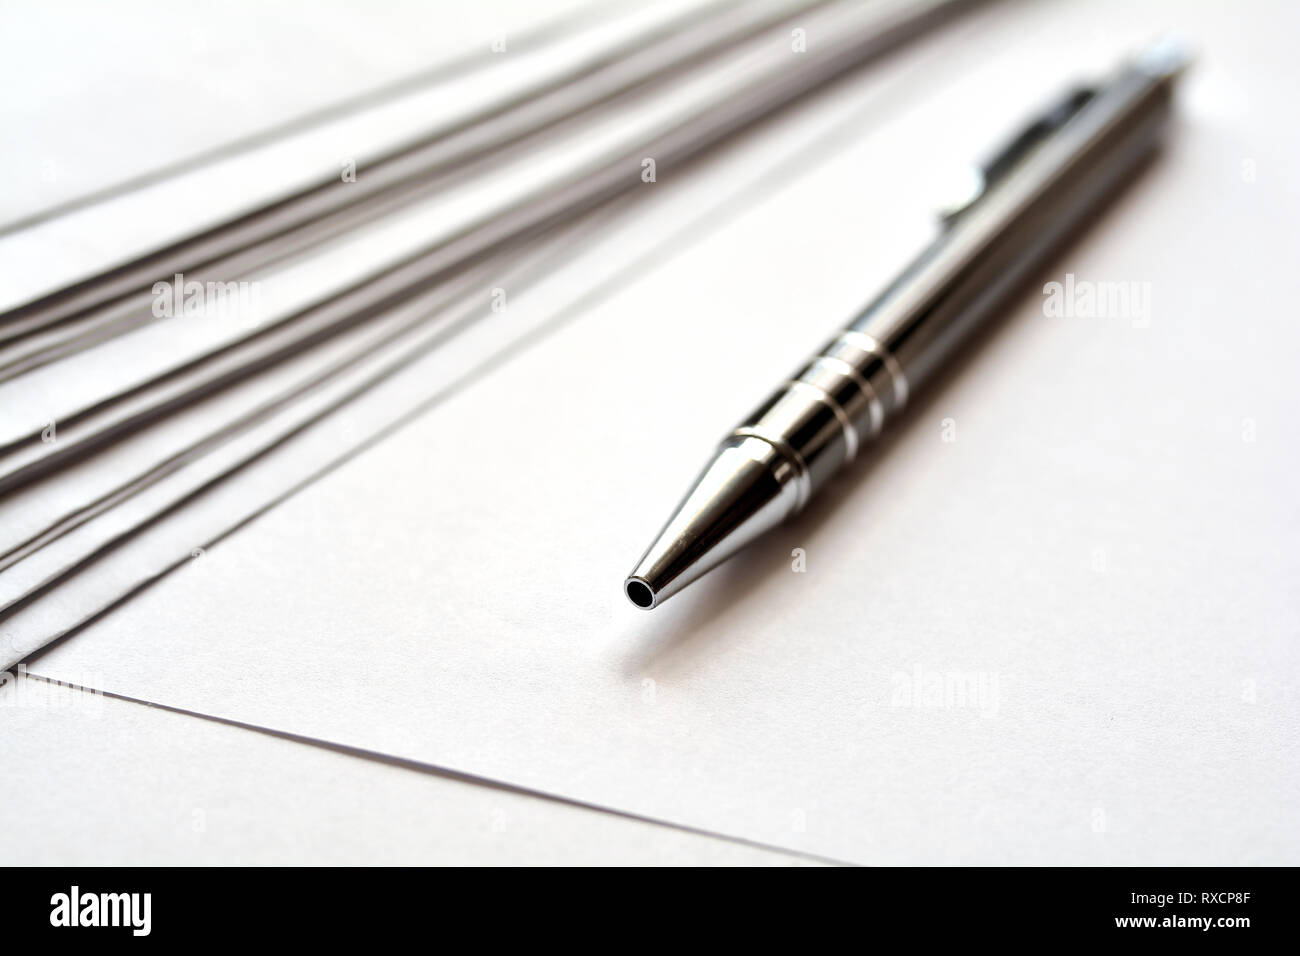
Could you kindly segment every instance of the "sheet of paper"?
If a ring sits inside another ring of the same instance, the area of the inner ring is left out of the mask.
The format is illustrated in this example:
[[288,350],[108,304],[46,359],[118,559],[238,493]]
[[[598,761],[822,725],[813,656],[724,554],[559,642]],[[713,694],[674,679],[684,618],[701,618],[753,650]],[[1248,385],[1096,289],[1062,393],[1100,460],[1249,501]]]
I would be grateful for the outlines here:
[[5,865],[689,865],[818,866],[818,861],[583,808],[282,737],[6,673],[0,676],[0,740],[6,755],[6,771],[0,778],[0,800],[11,823],[0,835],[0,861]]
[[[1296,859],[1296,530],[1297,405],[1292,369],[1300,331],[1276,306],[1296,296],[1296,132],[1285,125],[1293,29],[1263,30],[1212,4],[1076,4],[999,10],[860,81],[882,110],[852,148],[501,367],[32,663],[45,676],[92,672],[117,693],[484,776],[646,816],[857,862],[1278,863]],[[880,453],[767,541],[651,615],[630,607],[618,585],[720,433],[871,292],[911,249],[895,225],[915,221],[955,140],[1000,132],[1018,109],[1165,27],[1181,27],[1206,53],[1188,85],[1172,147],[1056,264],[1044,281],[1137,284],[1119,315],[1081,307],[1056,317],[1037,289],[939,391],[919,401]],[[880,94],[932,67],[945,55],[953,87],[903,116]]]
[[[391,0],[379,10],[361,10],[347,3],[285,3],[273,9],[238,0],[217,19],[153,0],[129,0],[112,11],[83,7],[0,12],[0,41],[6,80],[0,92],[4,113],[24,135],[12,138],[0,162],[0,173],[11,187],[0,202],[0,231],[102,191],[112,196],[119,185],[180,164],[202,176],[203,188],[195,189],[178,176],[78,212],[22,238],[22,245],[58,253],[49,262],[32,257],[33,272],[0,276],[0,306],[86,267],[104,264],[193,229],[196,224],[339,170],[348,158],[361,162],[405,140],[433,116],[449,120],[546,76],[611,38],[674,15],[688,0],[640,6],[560,0],[542,5],[519,0],[482,0],[450,17],[417,0]],[[230,143],[257,139],[258,148],[231,155]],[[558,45],[546,25],[559,20],[569,23]],[[475,68],[483,68],[471,83],[461,82]],[[453,81],[420,84],[420,76]],[[123,69],[135,60],[149,68]],[[445,72],[453,60],[464,67]]]
[[[6,520],[0,530],[0,567],[6,567],[16,556],[11,552],[29,549],[61,528],[119,500],[128,486],[159,476],[240,433],[253,423],[291,404],[371,355],[397,347],[420,329],[436,323],[437,315],[431,313],[439,298],[444,298],[474,281],[476,294],[487,288],[483,272],[470,273],[428,298],[418,298],[411,307],[387,313],[340,334],[333,339],[175,413],[168,418],[112,445],[112,468],[105,468],[102,456],[93,456],[54,472],[6,496]],[[55,442],[67,437],[56,429],[53,434]]]

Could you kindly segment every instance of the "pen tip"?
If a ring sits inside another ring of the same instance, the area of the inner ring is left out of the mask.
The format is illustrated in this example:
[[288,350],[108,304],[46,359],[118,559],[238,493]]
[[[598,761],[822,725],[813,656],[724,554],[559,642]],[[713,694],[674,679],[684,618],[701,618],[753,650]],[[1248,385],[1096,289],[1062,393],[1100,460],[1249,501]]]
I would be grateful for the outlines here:
[[634,606],[648,610],[656,607],[795,511],[799,493],[793,473],[778,449],[766,439],[738,435],[726,442],[624,582],[625,594]]
[[626,580],[625,585],[626,593],[630,601],[636,606],[643,609],[649,609],[655,606],[655,593],[646,582],[638,578],[633,577]]

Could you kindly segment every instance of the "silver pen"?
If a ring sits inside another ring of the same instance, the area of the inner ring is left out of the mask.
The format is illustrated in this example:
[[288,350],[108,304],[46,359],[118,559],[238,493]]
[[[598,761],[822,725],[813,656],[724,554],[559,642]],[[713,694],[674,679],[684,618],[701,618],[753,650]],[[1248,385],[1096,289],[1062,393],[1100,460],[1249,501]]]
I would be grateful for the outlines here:
[[913,392],[930,385],[936,374],[1008,300],[1078,226],[1128,179],[1154,150],[1171,114],[1174,82],[1187,66],[1188,56],[1176,44],[1164,41],[1147,48],[1104,83],[1075,90],[1046,110],[978,168],[970,195],[943,214],[943,227],[937,239],[853,321],[724,439],[710,463],[624,583],[627,596],[637,608],[653,608],[798,511],[838,472],[852,462],[904,408]]

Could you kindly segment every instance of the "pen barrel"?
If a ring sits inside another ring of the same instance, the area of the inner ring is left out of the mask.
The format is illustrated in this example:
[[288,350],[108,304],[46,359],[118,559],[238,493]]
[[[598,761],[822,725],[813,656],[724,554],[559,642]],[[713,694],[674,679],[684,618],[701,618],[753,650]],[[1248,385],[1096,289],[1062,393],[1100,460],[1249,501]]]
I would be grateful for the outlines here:
[[969,206],[949,218],[939,237],[849,326],[872,337],[896,357],[913,389],[922,388],[992,316],[1003,311],[1065,241],[1150,157],[1172,112],[1173,81],[1185,63],[1180,51],[1158,45],[1099,87],[1078,113],[1017,162],[1001,172]]
[[1153,150],[1171,112],[1172,81],[1178,70],[1169,63],[1138,61],[1109,82],[1057,134],[992,184],[967,208],[951,217],[937,239],[845,329],[739,426],[727,441],[758,437],[771,445],[792,468],[800,507],[828,479],[857,456],[907,404],[910,395],[967,344],[971,336],[1016,295],[1032,275]]
[[732,434],[732,438],[760,438],[772,445],[791,466],[799,494],[799,506],[841,468],[850,463],[862,447],[880,433],[886,422],[903,408],[908,398],[908,382],[898,362],[880,343],[861,331],[850,329],[842,333],[757,409]]

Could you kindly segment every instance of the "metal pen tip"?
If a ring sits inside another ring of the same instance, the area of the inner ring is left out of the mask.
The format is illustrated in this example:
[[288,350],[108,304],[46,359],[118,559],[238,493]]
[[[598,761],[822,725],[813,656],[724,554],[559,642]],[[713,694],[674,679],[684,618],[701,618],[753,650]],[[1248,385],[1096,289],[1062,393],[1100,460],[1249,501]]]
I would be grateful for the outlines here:
[[637,577],[629,577],[625,583],[625,592],[630,601],[639,608],[650,609],[656,605],[656,595],[653,589],[643,580]]
[[725,443],[623,584],[625,593],[634,606],[648,611],[660,604],[797,510],[799,495],[794,469],[772,442],[752,436],[736,436]]

